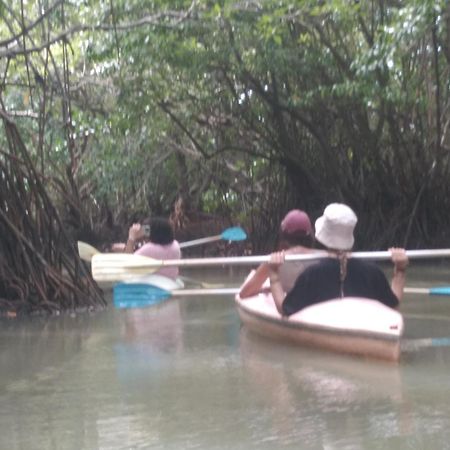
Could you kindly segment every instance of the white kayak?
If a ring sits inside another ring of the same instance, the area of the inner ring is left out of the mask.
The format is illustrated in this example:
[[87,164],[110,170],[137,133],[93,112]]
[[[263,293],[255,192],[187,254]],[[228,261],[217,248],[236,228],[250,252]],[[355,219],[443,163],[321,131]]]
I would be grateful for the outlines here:
[[252,297],[241,299],[237,294],[236,303],[241,321],[250,330],[260,335],[304,345],[316,347],[338,352],[393,361],[398,361],[400,354],[400,341],[404,328],[403,317],[399,312],[371,299],[350,297],[335,299],[310,306],[288,317],[282,317],[276,309],[271,293],[261,293]]

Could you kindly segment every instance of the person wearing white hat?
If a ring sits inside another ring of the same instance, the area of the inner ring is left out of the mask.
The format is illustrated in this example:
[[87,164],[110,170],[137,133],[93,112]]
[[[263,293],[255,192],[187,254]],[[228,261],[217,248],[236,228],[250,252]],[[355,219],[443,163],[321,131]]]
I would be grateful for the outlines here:
[[373,264],[353,258],[347,259],[347,253],[352,249],[354,242],[353,232],[357,222],[357,217],[351,208],[344,204],[338,203],[332,203],[325,208],[323,215],[315,221],[315,237],[328,251],[329,257],[320,260],[308,268],[298,277],[292,290],[286,295],[280,284],[279,275],[279,269],[284,259],[284,252],[272,253],[269,265],[269,270],[272,294],[278,310],[282,315],[288,316],[310,305],[324,301],[346,296],[368,298],[377,300],[390,307],[397,308],[402,297],[405,280],[405,271],[409,261],[404,250],[400,248],[390,248],[394,268],[394,273],[391,286],[380,268]]
[[[298,209],[293,209],[288,212],[280,223],[278,250],[283,250],[287,253],[304,253],[314,251],[312,248],[314,242],[312,225],[309,217],[306,212]],[[247,279],[241,288],[239,295],[241,299],[250,297],[260,293],[265,282],[269,276],[269,266],[267,262],[259,266]],[[297,277],[311,262],[297,261],[293,263],[284,264],[280,267],[279,274],[280,282],[284,292],[288,292],[292,288]]]

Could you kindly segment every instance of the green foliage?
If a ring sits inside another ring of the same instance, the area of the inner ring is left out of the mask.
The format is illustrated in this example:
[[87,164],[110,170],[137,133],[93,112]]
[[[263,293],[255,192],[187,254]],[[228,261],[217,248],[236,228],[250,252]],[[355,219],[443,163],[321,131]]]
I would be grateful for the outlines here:
[[[290,0],[250,2],[220,1],[115,0],[71,1],[54,11],[44,23],[55,34],[74,26],[87,27],[69,36],[70,47],[59,41],[50,46],[55,63],[47,64],[44,50],[11,59],[7,68],[3,59],[0,66],[11,83],[3,93],[6,110],[32,109],[48,117],[43,135],[45,159],[61,175],[69,167],[80,185],[89,185],[89,195],[98,204],[105,200],[116,212],[160,208],[169,213],[177,196],[208,212],[227,211],[231,214],[261,210],[273,170],[285,176],[292,194],[274,201],[281,210],[291,204],[318,211],[328,199],[347,201],[357,208],[369,205],[381,213],[374,226],[382,227],[384,213],[402,195],[405,199],[403,215],[407,216],[421,188],[415,180],[440,155],[437,141],[449,144],[444,125],[449,113],[448,4],[443,0],[408,0],[400,3],[341,0]],[[66,92],[58,85],[64,61],[63,51],[67,51],[70,74],[71,123],[69,130],[61,118]],[[15,19],[10,29],[0,23],[0,40],[20,31],[20,21]],[[29,119],[23,126],[30,144],[40,129]],[[37,18],[37,9],[28,3],[25,10],[28,24]],[[32,68],[45,76],[45,87],[35,83]],[[36,27],[29,34],[37,42],[42,42],[42,30]],[[388,193],[383,187],[392,182],[392,173],[399,175]],[[51,101],[42,112],[44,92]],[[36,151],[36,161],[42,160],[42,151]],[[19,7],[14,5],[15,16],[19,16]],[[439,87],[438,106],[434,94]],[[433,44],[433,29],[438,43]]]

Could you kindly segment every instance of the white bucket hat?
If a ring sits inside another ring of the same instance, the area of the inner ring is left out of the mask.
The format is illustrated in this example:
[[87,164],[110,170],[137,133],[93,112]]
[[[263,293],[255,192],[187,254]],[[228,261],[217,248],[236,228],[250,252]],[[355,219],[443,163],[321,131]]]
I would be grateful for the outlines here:
[[336,203],[332,203],[325,208],[323,215],[316,220],[315,225],[315,235],[316,239],[328,248],[339,250],[349,250],[353,247],[354,239],[353,232],[357,222],[357,217],[351,208],[344,204]]

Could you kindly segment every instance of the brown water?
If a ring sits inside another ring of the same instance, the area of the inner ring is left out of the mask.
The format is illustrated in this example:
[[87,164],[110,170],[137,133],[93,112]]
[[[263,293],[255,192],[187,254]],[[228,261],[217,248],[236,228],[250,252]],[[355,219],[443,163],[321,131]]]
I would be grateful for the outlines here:
[[[231,297],[171,299],[157,307],[124,311],[111,308],[101,313],[71,317],[38,318],[0,322],[0,449],[16,450],[49,449],[279,449],[442,449],[449,448],[450,403],[447,396],[450,388],[450,346],[430,346],[406,352],[398,365],[349,357],[283,345],[256,337],[241,327]],[[450,336],[450,298],[407,295],[402,306],[406,321],[406,339]],[[415,264],[409,272],[408,286],[427,286],[449,282],[449,265],[420,266]],[[202,272],[189,274],[206,281],[237,285],[245,273]]]

